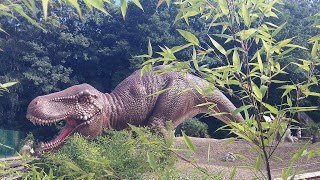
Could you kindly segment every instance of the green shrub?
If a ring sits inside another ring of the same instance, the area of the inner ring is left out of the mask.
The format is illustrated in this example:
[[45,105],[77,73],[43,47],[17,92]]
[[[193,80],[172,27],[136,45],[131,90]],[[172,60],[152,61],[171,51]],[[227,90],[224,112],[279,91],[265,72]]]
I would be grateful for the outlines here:
[[175,133],[176,136],[180,136],[182,135],[182,131],[186,133],[186,135],[194,137],[200,137],[204,138],[205,137],[209,137],[208,132],[208,125],[200,121],[196,118],[190,118],[182,123],[178,126],[177,127]]
[[149,132],[148,130],[140,128],[136,128],[134,129],[139,132],[125,131],[112,131],[106,136],[102,136],[93,141],[88,140],[78,135],[76,135],[69,139],[63,147],[58,152],[49,154],[44,157],[43,163],[53,169],[55,176],[70,179],[78,178],[101,179],[141,179],[145,174],[152,173],[154,174],[160,172],[172,171],[174,162],[178,159],[170,152],[169,148],[172,144],[160,137]]
[[[20,177],[27,180],[36,179],[45,179],[49,180],[56,179],[195,179],[201,177],[205,179],[215,175],[205,171],[199,167],[192,168],[186,173],[186,167],[177,167],[173,165],[180,159],[175,155],[181,150],[173,146],[173,134],[167,139],[152,133],[145,128],[131,127],[133,131],[111,131],[105,136],[101,136],[94,140],[89,140],[77,134],[69,138],[66,143],[59,151],[46,154],[43,154],[42,159],[33,159],[32,157],[22,156],[21,165],[26,167],[27,171],[21,171],[18,169],[4,169],[0,171],[0,174],[9,177]],[[7,166],[2,162],[0,166]]]

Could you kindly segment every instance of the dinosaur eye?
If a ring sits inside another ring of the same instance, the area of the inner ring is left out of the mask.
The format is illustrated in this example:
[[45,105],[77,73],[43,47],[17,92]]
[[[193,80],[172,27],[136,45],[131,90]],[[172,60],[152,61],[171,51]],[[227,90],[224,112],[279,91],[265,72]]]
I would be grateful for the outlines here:
[[87,97],[82,96],[78,98],[78,102],[80,103],[84,103],[87,102]]

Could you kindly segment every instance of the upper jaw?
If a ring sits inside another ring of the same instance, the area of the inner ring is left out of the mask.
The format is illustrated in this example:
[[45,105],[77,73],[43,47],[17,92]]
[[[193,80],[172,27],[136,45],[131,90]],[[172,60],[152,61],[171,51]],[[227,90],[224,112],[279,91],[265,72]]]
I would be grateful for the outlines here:
[[34,116],[30,114],[27,114],[26,117],[29,120],[34,124],[37,125],[48,125],[55,124],[59,122],[63,119],[66,119],[67,117],[68,116],[63,116],[58,118],[52,119],[44,119]]

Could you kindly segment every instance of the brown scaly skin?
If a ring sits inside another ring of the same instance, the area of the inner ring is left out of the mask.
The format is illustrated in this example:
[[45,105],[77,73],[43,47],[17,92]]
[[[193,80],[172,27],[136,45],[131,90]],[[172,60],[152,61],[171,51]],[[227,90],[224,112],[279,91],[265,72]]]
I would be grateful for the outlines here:
[[[239,122],[244,120],[240,114],[233,116],[231,114],[236,108],[224,94],[217,90],[213,93],[205,97],[201,95],[193,88],[195,84],[198,86],[203,87],[209,84],[204,80],[191,74],[183,75],[176,72],[171,72],[163,74],[152,72],[144,73],[142,77],[140,71],[137,71],[123,81],[109,94],[104,94],[87,84],[76,85],[59,92],[37,97],[29,104],[26,118],[35,124],[48,125],[58,122],[64,119],[67,123],[58,137],[51,141],[41,145],[41,150],[48,151],[58,148],[67,137],[77,132],[89,138],[94,138],[101,134],[103,131],[112,129],[117,130],[121,130],[127,128],[129,124],[140,126],[148,126],[152,128],[160,128],[164,133],[165,121],[172,121],[175,127],[184,120],[200,113],[207,113],[212,115],[226,123],[233,121]],[[210,110],[205,106],[196,106],[206,102],[212,102],[216,104],[215,108]],[[154,71],[163,69],[163,66],[154,67]],[[229,114],[214,115],[221,112],[225,112]],[[165,90],[161,93],[156,93],[163,90]],[[183,90],[190,89],[187,91]]]

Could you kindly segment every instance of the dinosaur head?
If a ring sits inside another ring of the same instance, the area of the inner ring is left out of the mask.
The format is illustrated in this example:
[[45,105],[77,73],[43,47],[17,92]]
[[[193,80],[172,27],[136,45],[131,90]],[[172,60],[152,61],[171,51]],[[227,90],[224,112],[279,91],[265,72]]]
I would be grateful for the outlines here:
[[80,133],[80,134],[90,138],[94,138],[100,134],[101,134],[103,126],[103,121],[106,115],[105,95],[88,84],[83,84],[79,85],[76,85],[59,92],[37,97],[29,103],[26,118],[37,125],[50,125],[55,124],[61,121],[65,121],[65,125],[62,129],[59,135],[49,142],[41,143],[40,149],[44,151],[49,151],[57,148],[71,135],[76,132]]

